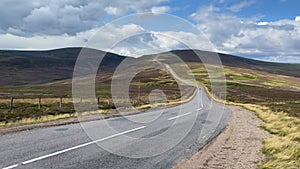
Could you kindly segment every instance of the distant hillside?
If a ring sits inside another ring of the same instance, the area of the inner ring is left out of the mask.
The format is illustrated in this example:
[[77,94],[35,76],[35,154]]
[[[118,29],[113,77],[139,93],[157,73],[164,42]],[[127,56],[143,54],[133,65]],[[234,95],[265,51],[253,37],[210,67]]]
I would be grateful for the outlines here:
[[[0,70],[1,78],[0,85],[19,85],[34,84],[38,84],[60,80],[68,79],[72,78],[74,66],[77,58],[82,48],[64,48],[60,49],[45,51],[24,51],[0,50]],[[115,68],[125,57],[110,53],[107,53],[101,63],[101,67],[103,70],[107,70]],[[103,55],[103,51],[91,49],[85,49],[90,50],[99,55]]]
[[[300,64],[277,63],[260,61],[241,57],[219,53],[219,56],[223,64],[223,65],[228,66],[248,69],[261,71],[275,74],[291,76],[298,77],[300,77]],[[187,62],[202,62],[199,58],[195,53],[204,57],[208,57],[213,54],[216,54],[210,52],[200,51],[194,50],[196,51],[188,50],[178,50],[174,51],[170,51],[174,54],[178,56],[183,60]]]
[[[0,84],[1,86],[12,85],[24,85],[39,84],[72,78],[73,71],[76,60],[82,48],[65,48],[61,49],[44,51],[24,51],[0,50],[0,73],[1,77]],[[288,64],[264,62],[230,55],[220,54],[220,58],[224,65],[228,66],[244,68],[255,70],[263,71],[276,74],[300,77],[300,64]],[[118,54],[107,53],[101,64],[101,69],[105,71],[112,71],[127,57],[116,55]],[[200,62],[199,58],[195,55],[194,51],[188,50],[171,51],[187,62]],[[195,51],[204,57],[210,57],[211,52]],[[93,51],[93,53],[103,55],[104,51],[92,49],[86,49]]]

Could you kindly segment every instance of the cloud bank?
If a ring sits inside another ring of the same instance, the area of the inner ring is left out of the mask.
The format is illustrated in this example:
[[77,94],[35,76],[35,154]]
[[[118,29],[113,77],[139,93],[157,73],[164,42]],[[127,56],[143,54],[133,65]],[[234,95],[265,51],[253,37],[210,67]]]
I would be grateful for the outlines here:
[[83,32],[103,25],[103,20],[111,15],[116,16],[125,15],[132,12],[139,12],[152,11],[164,12],[168,11],[169,7],[165,6],[160,7],[159,4],[169,0],[138,0],[134,1],[102,0],[62,0],[58,1],[56,0],[34,1],[10,0],[2,0],[0,6],[0,18],[1,22],[0,27],[0,33],[8,33],[14,35],[26,36],[49,35],[61,35],[63,34],[74,35],[79,32]]
[[[259,59],[275,61],[286,61],[299,60],[300,50],[300,23],[298,17],[293,20],[280,20],[272,22],[265,22],[261,20],[264,19],[259,17],[245,18],[238,17],[232,14],[227,14],[220,12],[221,10],[212,5],[202,7],[195,13],[191,14],[191,16],[197,23],[200,30],[217,46],[218,50],[227,53],[241,55],[251,55]],[[285,57],[289,59],[284,60]]]

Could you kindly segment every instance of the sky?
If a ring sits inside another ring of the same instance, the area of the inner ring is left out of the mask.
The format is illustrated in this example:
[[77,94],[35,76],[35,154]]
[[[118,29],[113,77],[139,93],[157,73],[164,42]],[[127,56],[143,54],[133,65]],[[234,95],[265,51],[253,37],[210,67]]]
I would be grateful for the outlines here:
[[49,0],[37,1],[15,0],[2,0],[0,6],[0,49],[41,50],[77,46],[87,46],[124,55],[137,57],[142,55],[172,50],[189,48],[214,51],[242,56],[266,61],[296,63],[300,63],[300,0],[294,0],[205,0],[137,0],[133,1],[125,0],[120,1],[114,0]]

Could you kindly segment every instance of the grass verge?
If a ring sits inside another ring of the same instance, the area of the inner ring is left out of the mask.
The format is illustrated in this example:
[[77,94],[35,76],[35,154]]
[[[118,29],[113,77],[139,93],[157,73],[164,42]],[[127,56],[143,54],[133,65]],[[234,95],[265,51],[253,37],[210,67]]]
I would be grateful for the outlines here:
[[261,127],[274,135],[263,142],[264,148],[263,146],[263,151],[268,157],[264,164],[260,167],[263,169],[295,169],[300,168],[300,119],[296,117],[290,116],[284,112],[273,112],[270,108],[257,105],[247,104],[243,104],[242,106],[250,110],[255,112],[258,117],[263,120],[265,124]]
[[225,101],[215,98],[206,87],[206,91],[210,97],[216,101],[230,105],[240,106],[254,112],[260,119],[264,121],[264,125],[260,127],[272,134],[272,137],[268,138],[263,141],[263,151],[268,157],[260,167],[262,169],[296,169],[300,168],[300,117],[292,116],[287,113],[283,111],[275,112],[269,107],[255,104],[238,103]]

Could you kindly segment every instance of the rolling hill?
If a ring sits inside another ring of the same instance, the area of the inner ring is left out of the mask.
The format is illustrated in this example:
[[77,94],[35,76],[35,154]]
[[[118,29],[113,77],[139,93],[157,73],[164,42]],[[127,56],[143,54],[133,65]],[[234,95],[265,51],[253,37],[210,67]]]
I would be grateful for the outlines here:
[[[24,51],[0,50],[0,71],[1,79],[0,84],[1,86],[16,85],[16,86],[23,85],[39,84],[56,81],[68,79],[72,78],[73,69],[77,58],[82,48],[62,48],[64,49],[59,49],[44,51]],[[300,64],[272,63],[249,59],[231,55],[219,54],[221,60],[223,65],[261,71],[276,74],[298,77],[300,77]],[[102,71],[111,71],[127,57],[107,52],[101,64]],[[198,53],[204,57],[209,57],[210,52],[185,50],[170,51],[186,62],[201,62],[194,52]],[[102,55],[105,51],[94,50],[97,54]]]
[[[72,78],[74,66],[77,58],[83,48],[65,48],[61,49],[52,50],[44,51],[23,51],[1,50],[0,53],[0,75],[1,77],[0,86],[15,85],[26,85],[39,84],[56,81],[68,79]],[[111,53],[106,53],[101,65],[102,70],[106,71],[110,71],[111,68],[115,68],[125,57],[121,56]],[[98,55],[102,55],[106,52],[98,50],[88,49],[86,50],[92,50]]]
[[[226,54],[218,53],[218,54],[223,65],[226,66],[256,70],[269,73],[283,75],[289,76],[300,77],[300,64],[279,63],[267,62],[256,60]],[[197,58],[199,58],[195,53],[202,56],[203,57],[208,57],[211,55],[215,55],[215,53],[203,51],[195,50],[194,51],[190,50],[177,50],[175,51],[170,51],[174,54],[178,56],[183,60],[187,62],[200,62],[202,61]]]

